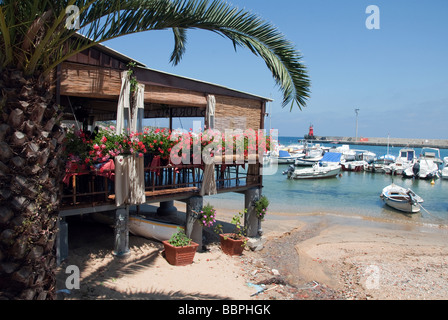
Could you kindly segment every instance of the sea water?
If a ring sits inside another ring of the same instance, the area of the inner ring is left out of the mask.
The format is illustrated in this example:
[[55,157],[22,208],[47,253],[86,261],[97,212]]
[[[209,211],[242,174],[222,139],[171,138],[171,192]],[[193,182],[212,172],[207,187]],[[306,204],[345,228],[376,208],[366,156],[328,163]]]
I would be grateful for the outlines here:
[[[283,171],[287,170],[289,165],[278,165],[276,173],[272,175],[263,175],[263,192],[270,200],[269,212],[276,213],[285,213],[289,215],[322,214],[330,214],[362,218],[379,221],[403,222],[420,225],[448,226],[448,180],[435,179],[433,183],[429,180],[412,179],[378,173],[342,171],[340,176],[334,178],[318,179],[292,180],[283,175]],[[409,214],[400,212],[385,205],[379,197],[383,188],[393,182],[396,184],[412,190],[424,199],[423,208],[418,214]],[[204,198],[204,202],[210,201],[217,207],[232,210],[239,210],[244,204],[244,196],[237,193],[225,193]],[[350,149],[365,150],[371,151],[380,156],[387,153],[387,146],[368,146],[350,145]],[[299,138],[291,137],[279,137],[279,143],[285,145],[296,144]],[[389,153],[397,156],[401,147],[389,146]],[[440,149],[441,158],[448,156],[448,149]],[[421,153],[421,148],[414,148],[417,156]],[[331,148],[335,144],[320,144]]]

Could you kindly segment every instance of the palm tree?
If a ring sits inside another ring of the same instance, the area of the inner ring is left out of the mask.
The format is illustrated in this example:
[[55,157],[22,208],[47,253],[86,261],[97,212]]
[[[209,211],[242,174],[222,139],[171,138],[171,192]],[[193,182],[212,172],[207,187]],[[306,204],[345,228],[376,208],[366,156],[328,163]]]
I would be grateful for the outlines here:
[[[71,56],[99,43],[128,34],[150,30],[172,29],[176,43],[170,60],[175,64],[179,63],[185,50],[188,29],[201,29],[215,32],[231,40],[234,46],[245,47],[263,59],[283,93],[283,106],[296,104],[300,108],[304,106],[309,95],[309,80],[299,52],[294,47],[277,29],[257,16],[218,0],[128,0],[0,0],[0,87],[1,91],[0,108],[0,298],[40,299],[54,299],[55,240],[57,229],[57,213],[60,196],[61,166],[60,162],[64,135],[59,125],[61,110],[55,102],[55,95],[49,90],[53,72],[56,66]],[[80,28],[71,28],[77,21]],[[77,31],[84,37],[76,37]]]

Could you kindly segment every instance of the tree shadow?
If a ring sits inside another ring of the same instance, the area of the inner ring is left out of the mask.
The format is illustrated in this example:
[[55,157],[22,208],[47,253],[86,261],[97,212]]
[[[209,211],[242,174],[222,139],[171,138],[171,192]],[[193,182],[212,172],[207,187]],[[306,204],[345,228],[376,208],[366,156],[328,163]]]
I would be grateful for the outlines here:
[[[118,257],[113,255],[114,231],[110,226],[96,222],[86,216],[67,217],[69,225],[68,241],[69,245],[69,255],[56,270],[56,288],[58,300],[72,299],[77,300],[166,300],[170,299],[183,300],[196,300],[200,299],[213,300],[228,300],[228,297],[197,292],[173,291],[165,291],[154,288],[148,290],[128,289],[123,292],[107,286],[114,283],[117,279],[127,275],[137,274],[155,266],[156,259],[160,257],[164,248],[163,244],[157,241],[131,235],[129,237],[129,243],[130,251],[138,255],[131,254]],[[66,267],[73,264],[79,268],[81,276],[79,289],[67,290],[66,282],[71,273],[66,273]],[[89,274],[85,274],[86,270],[93,271]],[[212,238],[215,233],[209,232]],[[207,243],[212,244],[213,240]]]

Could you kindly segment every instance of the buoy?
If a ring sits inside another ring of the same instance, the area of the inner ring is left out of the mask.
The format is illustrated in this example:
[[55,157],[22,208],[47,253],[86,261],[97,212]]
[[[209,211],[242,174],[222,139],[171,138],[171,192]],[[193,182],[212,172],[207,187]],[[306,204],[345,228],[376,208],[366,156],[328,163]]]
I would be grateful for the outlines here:
[[431,184],[432,185],[434,185],[435,184],[434,179],[432,179]]

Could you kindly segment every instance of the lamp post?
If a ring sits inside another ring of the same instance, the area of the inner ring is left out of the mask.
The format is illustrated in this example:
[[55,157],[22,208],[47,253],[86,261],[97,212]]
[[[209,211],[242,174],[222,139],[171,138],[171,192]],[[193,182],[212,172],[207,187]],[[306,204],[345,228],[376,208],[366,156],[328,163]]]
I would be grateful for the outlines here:
[[358,118],[359,110],[360,110],[358,107],[356,110],[355,108],[356,118],[356,130],[355,141],[357,141],[358,133]]

